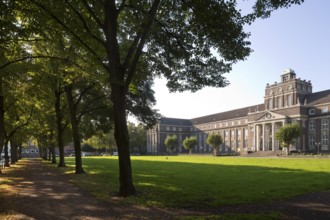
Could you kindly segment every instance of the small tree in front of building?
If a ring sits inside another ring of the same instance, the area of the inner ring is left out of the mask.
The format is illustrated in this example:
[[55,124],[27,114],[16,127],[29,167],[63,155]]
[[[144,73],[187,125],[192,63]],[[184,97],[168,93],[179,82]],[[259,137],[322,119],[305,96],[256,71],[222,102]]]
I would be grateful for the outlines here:
[[300,136],[301,132],[300,126],[296,123],[288,123],[290,124],[285,124],[285,125],[279,128],[275,134],[275,138],[281,143],[282,147],[286,148],[286,155],[288,155],[289,151],[289,147],[296,141],[296,137],[297,138]]
[[168,135],[165,140],[164,143],[166,145],[167,149],[170,153],[174,152],[175,149],[178,145],[178,139],[176,135]]
[[183,147],[188,150],[189,150],[189,154],[191,154],[192,150],[197,144],[197,138],[194,136],[190,136],[192,137],[186,137],[183,142]]
[[206,140],[206,143],[210,145],[213,149],[213,156],[217,156],[218,154],[219,148],[220,146],[223,142],[221,135],[213,133],[211,134],[209,134]]

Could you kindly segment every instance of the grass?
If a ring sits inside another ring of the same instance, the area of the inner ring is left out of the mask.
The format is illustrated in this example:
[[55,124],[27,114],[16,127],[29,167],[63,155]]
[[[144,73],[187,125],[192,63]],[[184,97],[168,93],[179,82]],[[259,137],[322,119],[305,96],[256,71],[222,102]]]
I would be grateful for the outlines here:
[[[215,207],[223,205],[233,205],[249,203],[259,203],[291,197],[309,192],[330,189],[330,159],[284,158],[250,158],[228,157],[188,156],[149,156],[137,156],[132,158],[133,178],[135,186],[138,192],[138,196],[129,198],[129,201],[142,205],[162,207],[183,207],[196,208]],[[118,159],[114,157],[87,157],[82,160],[88,175],[72,175],[73,181],[89,191],[99,199],[106,200],[118,191]],[[62,169],[66,172],[73,174],[74,158],[66,158],[66,162],[70,169]]]
[[272,212],[268,213],[254,214],[228,214],[220,215],[200,216],[189,216],[180,218],[180,220],[274,220],[279,219],[282,217],[280,213]]

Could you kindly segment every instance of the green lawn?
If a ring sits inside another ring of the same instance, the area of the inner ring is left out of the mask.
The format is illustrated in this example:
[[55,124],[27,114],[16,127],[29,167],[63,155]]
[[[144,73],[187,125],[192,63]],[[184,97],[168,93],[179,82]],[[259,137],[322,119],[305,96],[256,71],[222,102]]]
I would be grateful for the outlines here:
[[[261,202],[290,197],[309,192],[330,189],[330,159],[284,158],[253,158],[194,156],[138,156],[132,157],[133,177],[135,186],[138,192],[138,196],[130,198],[132,202],[144,205],[163,207],[203,207]],[[99,198],[106,200],[118,191],[118,159],[114,157],[85,157],[83,163],[88,175],[72,175],[73,180]],[[74,158],[66,158],[66,162],[70,169],[62,169],[66,172],[73,173]]]

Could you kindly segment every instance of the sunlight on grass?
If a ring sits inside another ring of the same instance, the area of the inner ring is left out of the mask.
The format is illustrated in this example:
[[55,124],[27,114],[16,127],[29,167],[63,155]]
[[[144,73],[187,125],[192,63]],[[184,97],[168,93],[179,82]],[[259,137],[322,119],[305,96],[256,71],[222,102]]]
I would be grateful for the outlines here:
[[200,216],[196,216],[178,218],[181,220],[272,220],[281,219],[281,214],[276,212],[271,212],[271,213],[251,214],[230,214],[220,215]]
[[[248,203],[265,202],[290,197],[309,192],[329,189],[330,175],[330,159],[284,158],[252,158],[197,156],[132,156],[133,180],[139,196],[129,198],[128,201],[143,205],[165,207],[215,207],[223,205],[231,205]],[[71,175],[75,182],[99,198],[105,200],[116,193],[119,187],[118,162],[118,157],[85,157],[83,161],[83,166],[88,175]],[[74,158],[66,158],[66,162],[69,167],[64,171],[71,174],[74,170]]]

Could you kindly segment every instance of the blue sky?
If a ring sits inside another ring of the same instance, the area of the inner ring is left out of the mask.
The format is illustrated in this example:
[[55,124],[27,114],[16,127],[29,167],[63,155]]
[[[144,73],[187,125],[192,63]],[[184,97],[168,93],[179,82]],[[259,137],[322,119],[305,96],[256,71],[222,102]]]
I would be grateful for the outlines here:
[[251,36],[249,39],[252,44],[251,46],[254,51],[245,61],[237,63],[226,77],[230,82],[229,86],[225,88],[205,88],[195,93],[186,92],[182,93],[169,93],[164,80],[156,79],[154,87],[157,104],[155,107],[164,117],[182,118],[189,119],[239,108],[245,107],[251,105],[263,103],[264,90],[267,83],[272,84],[276,81],[280,81],[280,77],[284,69],[291,68],[296,72],[297,78],[311,80],[314,92],[330,89],[330,6],[330,0],[307,0],[301,5],[293,6],[288,9],[281,9],[274,12],[270,18],[257,21],[250,26],[245,27],[247,31],[251,32]]

